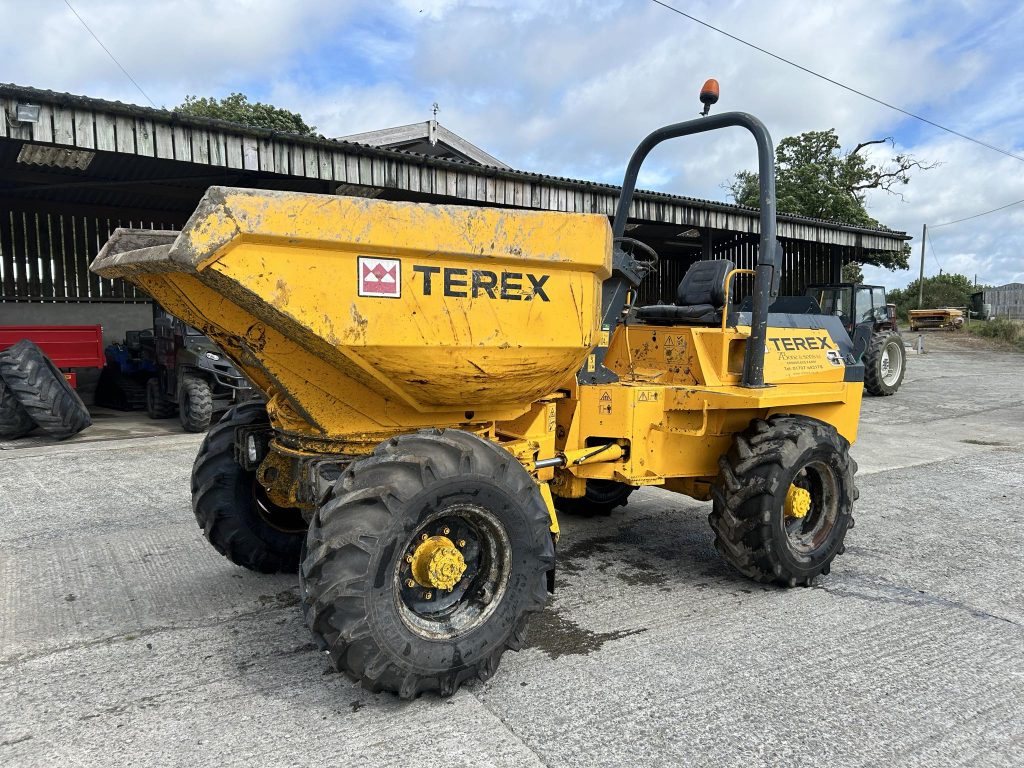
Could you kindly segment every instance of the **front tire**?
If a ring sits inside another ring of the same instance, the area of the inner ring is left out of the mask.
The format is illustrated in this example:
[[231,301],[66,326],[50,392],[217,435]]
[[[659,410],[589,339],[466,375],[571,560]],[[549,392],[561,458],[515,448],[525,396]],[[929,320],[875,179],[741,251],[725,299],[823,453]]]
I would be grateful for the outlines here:
[[818,575],[829,573],[832,560],[845,550],[844,537],[853,523],[852,510],[858,492],[854,483],[856,464],[849,454],[849,443],[829,424],[804,416],[777,415],[765,420],[756,419],[748,430],[737,436],[730,451],[719,460],[720,474],[712,489],[713,510],[708,520],[715,534],[715,546],[724,559],[745,575],[759,582],[773,582],[784,586],[811,585]]
[[301,552],[307,526],[298,509],[279,507],[270,502],[254,471],[245,470],[235,459],[235,434],[237,428],[269,424],[264,403],[248,403],[227,411],[221,421],[208,432],[193,466],[191,489],[194,515],[205,536],[218,552],[237,565],[262,573],[296,573]]
[[[450,696],[467,679],[492,677],[506,648],[519,650],[524,642],[529,614],[545,608],[547,573],[555,566],[548,511],[532,478],[514,457],[492,442],[458,430],[432,430],[394,438],[378,446],[373,456],[352,464],[339,479],[311,522],[300,577],[306,620],[319,645],[328,651],[335,666],[373,691],[389,690],[409,699],[429,690]],[[426,548],[432,553],[426,571],[418,565]]]
[[182,379],[179,397],[179,414],[181,425],[186,431],[195,433],[207,431],[211,423],[213,412],[213,405],[212,390],[210,384],[203,379],[192,376],[186,376]]
[[899,389],[905,374],[906,355],[903,340],[899,333],[892,331],[874,333],[863,358],[865,368],[864,383],[865,391],[874,396],[891,396]]

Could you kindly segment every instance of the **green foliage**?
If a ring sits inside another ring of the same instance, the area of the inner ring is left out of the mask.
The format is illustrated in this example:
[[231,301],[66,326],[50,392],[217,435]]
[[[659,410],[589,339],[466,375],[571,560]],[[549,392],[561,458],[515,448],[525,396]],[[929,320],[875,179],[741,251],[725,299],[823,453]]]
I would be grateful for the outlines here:
[[971,334],[997,340],[1017,347],[1024,351],[1024,323],[1003,317],[999,317],[986,321],[980,321],[972,320],[968,329]]
[[271,105],[258,102],[251,103],[246,95],[239,93],[233,93],[219,100],[211,97],[199,97],[188,95],[182,104],[175,107],[174,111],[189,115],[224,120],[249,126],[309,136],[315,135],[315,127],[307,125],[299,114]]
[[[869,161],[861,152],[870,145],[892,143],[892,138],[863,142],[850,151],[843,154],[835,129],[824,131],[812,131],[782,139],[776,147],[776,196],[779,211],[830,220],[858,226],[878,226],[879,222],[868,214],[865,204],[866,192],[871,189],[881,189],[894,194],[910,182],[910,169],[928,170],[936,164],[924,164],[907,155],[898,153],[886,162],[877,165]],[[726,185],[737,203],[753,207],[759,207],[758,175],[750,171],[741,171]],[[900,252],[867,252],[864,261],[893,269],[907,269],[910,248],[905,246]]]
[[[966,276],[958,274],[944,274],[936,276],[924,278],[923,303],[921,308],[956,307],[970,306],[970,296],[977,290],[971,280]],[[895,289],[887,293],[888,301],[895,304],[900,315],[905,318],[909,309],[918,309],[919,280],[914,280],[904,289]]]
[[863,283],[864,277],[862,269],[860,264],[856,262],[850,262],[843,265],[842,270],[842,282],[859,283]]

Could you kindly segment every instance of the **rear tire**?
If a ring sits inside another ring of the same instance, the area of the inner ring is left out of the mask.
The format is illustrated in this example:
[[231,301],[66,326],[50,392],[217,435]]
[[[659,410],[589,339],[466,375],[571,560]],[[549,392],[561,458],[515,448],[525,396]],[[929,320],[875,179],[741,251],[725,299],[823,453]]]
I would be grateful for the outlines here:
[[586,484],[586,492],[584,496],[579,498],[565,498],[554,496],[554,504],[559,511],[580,516],[590,517],[610,515],[612,511],[618,507],[628,505],[628,497],[636,488],[630,485],[614,481],[587,479]]
[[158,376],[154,376],[146,381],[146,407],[147,415],[152,419],[166,419],[173,415],[175,408],[174,403],[168,400],[163,394]]
[[193,465],[191,485],[193,512],[206,537],[216,550],[237,565],[262,573],[297,572],[300,552],[305,536],[305,522],[298,509],[277,507],[268,500],[253,471],[246,471],[235,459],[235,431],[240,427],[269,424],[264,403],[248,403],[228,411],[206,436]]
[[0,353],[0,375],[9,389],[34,423],[51,436],[59,440],[67,439],[91,425],[91,418],[85,405],[62,373],[46,355],[31,341],[25,339]]
[[[335,666],[374,691],[389,690],[408,700],[428,690],[451,696],[465,680],[491,678],[505,649],[519,650],[524,643],[529,614],[545,608],[547,573],[555,567],[549,515],[534,480],[514,457],[495,444],[460,430],[433,430],[394,438],[378,446],[372,456],[354,463],[343,473],[311,522],[300,577],[306,620],[318,644],[327,650]],[[424,543],[437,540],[446,529],[454,538],[449,542],[465,568],[450,588],[418,582],[412,569]]]
[[181,425],[186,431],[195,433],[207,431],[211,423],[213,412],[213,405],[212,390],[209,383],[203,379],[192,376],[185,376],[182,380],[179,395],[179,414]]
[[874,334],[863,358],[865,370],[864,379],[865,391],[874,396],[891,396],[898,390],[904,377],[906,362],[906,356],[904,344],[901,335],[893,330]]
[[[853,503],[859,495],[854,483],[856,464],[849,454],[849,443],[829,424],[804,416],[775,415],[766,420],[755,420],[747,431],[737,436],[729,453],[719,459],[720,475],[712,488],[713,510],[708,520],[715,534],[715,546],[723,558],[745,575],[759,582],[773,582],[784,586],[811,585],[818,575],[829,573],[832,560],[845,550],[845,533],[853,524]],[[810,507],[802,515],[793,511],[786,499],[792,486],[806,492]]]
[[21,437],[32,431],[36,426],[31,417],[0,377],[0,438],[13,439]]

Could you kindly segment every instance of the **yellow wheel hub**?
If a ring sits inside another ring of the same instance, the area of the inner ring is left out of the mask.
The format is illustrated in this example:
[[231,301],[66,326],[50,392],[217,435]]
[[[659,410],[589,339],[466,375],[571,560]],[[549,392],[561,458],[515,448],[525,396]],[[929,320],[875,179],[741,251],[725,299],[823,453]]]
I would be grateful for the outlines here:
[[784,505],[784,513],[786,518],[804,518],[810,510],[811,506],[811,496],[810,492],[795,485],[790,485],[785,498]]
[[413,577],[420,586],[451,591],[459,581],[467,568],[463,555],[451,540],[445,536],[438,535],[424,539],[416,548],[412,556],[411,568]]

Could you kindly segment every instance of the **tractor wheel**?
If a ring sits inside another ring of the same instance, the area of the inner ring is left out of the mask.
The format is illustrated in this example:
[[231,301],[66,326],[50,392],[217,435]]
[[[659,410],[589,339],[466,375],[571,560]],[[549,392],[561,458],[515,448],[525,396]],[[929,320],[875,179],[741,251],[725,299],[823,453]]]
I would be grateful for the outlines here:
[[875,333],[862,359],[865,367],[864,382],[865,389],[870,395],[883,396],[893,395],[899,388],[904,378],[906,358],[904,343],[899,333],[892,331]]
[[59,440],[66,439],[88,427],[92,422],[87,408],[60,370],[54,364],[33,342],[25,339],[0,353],[0,375],[9,389],[36,425],[51,436]]
[[24,436],[35,428],[35,423],[27,412],[0,377],[0,438],[12,439]]
[[849,454],[849,443],[830,425],[808,417],[781,415],[754,421],[749,429],[736,437],[730,452],[719,460],[720,474],[712,489],[713,510],[709,517],[718,552],[743,574],[760,582],[773,582],[784,586],[811,585],[816,576],[829,573],[832,560],[844,551],[845,532],[853,525],[852,508],[858,493],[854,483],[856,464]]
[[616,507],[625,506],[628,502],[628,497],[636,488],[630,485],[610,480],[592,480],[586,480],[586,491],[585,496],[578,498],[570,498],[554,497],[555,506],[560,511],[581,516],[591,517],[609,515]]
[[299,509],[275,506],[268,498],[254,471],[245,470],[235,459],[235,436],[236,428],[269,423],[264,403],[247,403],[228,411],[206,436],[193,466],[191,484],[193,512],[206,537],[218,552],[237,565],[263,573],[296,573],[307,526]]
[[450,430],[425,431],[391,439],[377,447],[373,455],[351,465],[340,477],[312,520],[300,573],[305,618],[318,644],[327,650],[335,666],[373,691],[388,690],[410,699],[428,690],[451,696],[465,680],[491,678],[505,649],[519,650],[524,643],[529,614],[545,608],[547,575],[555,565],[548,510],[535,483],[519,462],[496,444],[465,432]]
[[189,432],[204,432],[209,428],[213,413],[213,404],[212,391],[209,383],[203,379],[192,376],[186,376],[182,379],[179,397],[179,416],[182,427]]
[[146,381],[146,407],[147,415],[152,419],[163,419],[168,418],[173,415],[175,408],[174,403],[167,399],[162,392],[158,376],[154,376]]

